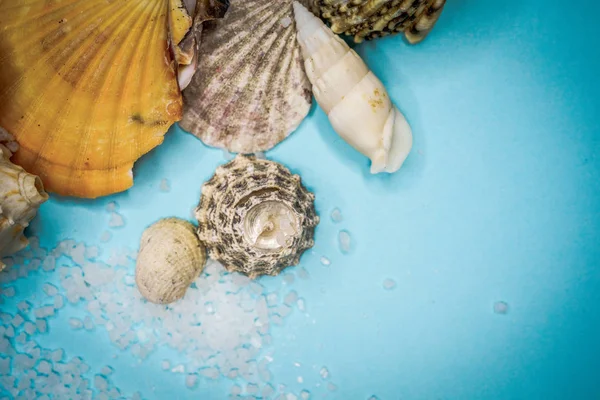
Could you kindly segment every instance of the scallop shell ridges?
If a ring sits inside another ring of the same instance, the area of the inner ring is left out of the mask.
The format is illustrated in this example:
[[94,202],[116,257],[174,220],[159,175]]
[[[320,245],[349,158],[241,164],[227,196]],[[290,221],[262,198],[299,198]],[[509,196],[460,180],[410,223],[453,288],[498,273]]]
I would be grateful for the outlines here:
[[195,228],[190,222],[174,218],[166,218],[155,223],[145,230],[141,239],[139,252],[136,264],[136,284],[140,292],[148,301],[158,304],[166,304],[171,303],[182,298],[190,285],[199,275],[205,266],[206,258],[205,250],[196,234]]
[[133,183],[132,166],[138,158],[160,144],[169,127],[182,117],[182,99],[178,86],[174,63],[169,50],[169,0],[140,0],[118,1],[94,0],[17,0],[0,2],[0,125],[14,135],[21,147],[12,160],[30,172],[40,176],[47,190],[63,195],[92,198],[127,190]]
[[282,165],[272,161],[260,160],[253,156],[238,155],[234,160],[218,168],[214,176],[202,187],[202,195],[196,214],[199,224],[199,237],[207,247],[210,257],[220,262],[230,271],[237,271],[254,278],[263,275],[276,275],[288,266],[297,265],[303,252],[314,245],[314,230],[319,221],[314,205],[314,195],[303,186],[299,175],[292,175],[289,170]]
[[447,0],[380,0],[376,1],[364,0],[316,0],[315,5],[321,17],[331,23],[331,28],[335,33],[353,36],[355,42],[360,42],[402,32],[410,43],[417,43],[424,39],[431,30],[437,21]]
[[204,23],[198,70],[190,84],[184,91],[184,115],[180,124],[182,128],[198,137],[207,145],[224,149],[236,153],[252,153],[269,150],[283,140],[298,127],[309,112],[312,98],[311,87],[304,71],[303,60],[296,39],[296,33],[291,0],[232,0],[224,19]]

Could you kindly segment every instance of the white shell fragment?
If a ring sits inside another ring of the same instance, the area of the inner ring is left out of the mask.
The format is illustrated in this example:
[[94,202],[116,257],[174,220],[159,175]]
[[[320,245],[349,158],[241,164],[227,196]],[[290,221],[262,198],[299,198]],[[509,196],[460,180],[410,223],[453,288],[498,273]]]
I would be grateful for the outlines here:
[[159,221],[146,229],[142,236],[137,260],[135,278],[137,286],[142,296],[152,303],[163,304],[171,303],[182,298],[190,285],[199,275],[202,271],[206,262],[206,253],[196,234],[195,227],[189,222],[175,218],[168,218]]
[[200,44],[198,70],[184,92],[184,115],[180,124],[182,128],[196,136],[209,146],[225,149],[231,152],[247,154],[269,150],[283,140],[297,128],[309,112],[312,99],[311,86],[304,70],[302,54],[297,40],[291,0],[231,0],[228,11],[223,18],[205,23],[202,28],[202,40]]
[[206,244],[210,257],[220,262],[230,271],[237,271],[254,278],[263,275],[276,275],[289,266],[298,264],[303,252],[314,245],[313,237],[315,226],[320,222],[314,207],[314,195],[306,190],[298,175],[292,175],[289,170],[280,164],[266,160],[260,160],[253,156],[245,156],[239,155],[232,161],[218,168],[214,176],[202,187],[202,195],[196,214],[199,224],[199,237]]
[[10,255],[28,246],[28,241],[24,234],[25,229],[36,215],[39,206],[47,200],[48,196],[44,190],[41,180],[37,177],[28,173],[20,167],[11,163],[12,150],[16,150],[15,143],[12,138],[4,129],[0,128],[0,271],[5,267],[1,261],[3,257]]
[[298,2],[293,2],[299,41],[305,61],[305,66],[316,100],[328,116],[335,131],[347,142],[357,150],[371,159],[371,173],[385,172],[393,173],[401,167],[412,147],[412,134],[411,129],[403,115],[392,103],[386,90],[382,83],[368,68],[358,54],[336,35],[319,19]]

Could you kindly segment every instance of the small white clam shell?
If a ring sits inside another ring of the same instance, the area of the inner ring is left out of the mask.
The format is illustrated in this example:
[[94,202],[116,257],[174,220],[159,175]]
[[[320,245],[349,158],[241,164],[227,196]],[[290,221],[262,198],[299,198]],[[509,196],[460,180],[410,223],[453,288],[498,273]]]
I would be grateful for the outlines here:
[[189,222],[175,218],[167,218],[159,221],[146,229],[142,236],[136,266],[136,284],[142,296],[152,303],[167,304],[181,299],[190,285],[199,275],[202,271],[206,262],[206,252],[195,232],[195,227]]

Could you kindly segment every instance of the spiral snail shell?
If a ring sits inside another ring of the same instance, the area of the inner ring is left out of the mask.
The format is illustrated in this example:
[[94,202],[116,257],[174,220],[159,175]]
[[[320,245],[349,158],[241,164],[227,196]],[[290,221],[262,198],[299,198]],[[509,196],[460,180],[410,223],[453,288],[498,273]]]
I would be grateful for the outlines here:
[[276,275],[289,266],[298,264],[303,252],[314,245],[314,230],[319,221],[314,205],[315,196],[303,186],[299,175],[292,175],[289,170],[282,165],[268,160],[260,160],[253,156],[238,155],[234,160],[218,168],[212,178],[203,185],[200,203],[196,210],[196,216],[199,222],[199,237],[207,247],[210,257],[222,263],[228,270],[242,273],[252,278],[264,275]]

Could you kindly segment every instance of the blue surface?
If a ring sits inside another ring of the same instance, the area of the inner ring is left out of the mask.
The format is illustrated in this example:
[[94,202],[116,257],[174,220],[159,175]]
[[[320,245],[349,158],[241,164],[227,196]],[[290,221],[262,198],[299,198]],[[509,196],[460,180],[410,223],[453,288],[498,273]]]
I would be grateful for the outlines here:
[[[306,314],[295,310],[282,326],[272,328],[273,384],[284,384],[297,393],[305,387],[316,398],[365,399],[374,394],[379,399],[600,399],[600,213],[600,54],[597,50],[600,28],[595,17],[600,7],[589,0],[570,6],[563,1],[499,1],[450,0],[435,30],[424,43],[410,48],[398,37],[363,44],[357,48],[406,115],[415,133],[414,149],[404,167],[392,176],[370,176],[367,161],[334,134],[323,112],[316,105],[298,131],[266,156],[291,168],[317,196],[316,206],[322,218],[313,251],[301,259],[310,279],[296,279],[292,286],[307,303]],[[47,249],[68,238],[100,245],[105,256],[113,247],[137,248],[142,229],[163,216],[188,217],[198,200],[201,185],[225,159],[223,154],[174,127],[162,145],[135,165],[135,187],[126,193],[92,202],[53,198],[45,204],[32,229]],[[84,311],[70,306],[49,321],[50,332],[37,338],[43,346],[60,347],[98,368],[108,363],[116,369],[112,379],[125,394],[140,390],[145,398],[194,398],[225,399],[232,383],[225,378],[214,381],[203,380],[194,392],[186,388],[181,377],[161,371],[162,352],[140,365],[127,353],[111,360],[114,348],[104,331],[74,332],[68,327],[68,317]],[[42,283],[57,277],[42,271],[8,284],[18,293],[0,305],[2,311],[12,313],[18,301],[41,291]],[[109,244],[100,244],[100,235],[107,229],[109,216],[104,210],[109,201],[116,201],[127,225],[114,231]],[[354,242],[350,254],[341,254],[337,243],[338,231],[348,229]],[[338,390],[329,392],[320,382],[319,369],[326,365]],[[283,276],[263,280],[267,289],[284,286]],[[496,301],[509,303],[507,315],[493,313]],[[336,206],[343,212],[343,222],[335,224],[329,216]],[[166,194],[159,190],[161,180],[167,178],[172,188]],[[383,289],[386,278],[397,282],[393,290]],[[322,255],[332,260],[329,267],[320,264]]]

